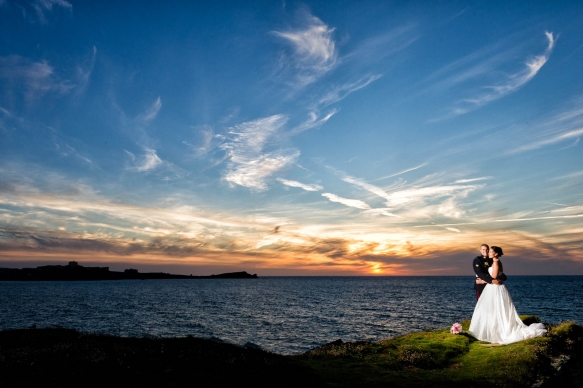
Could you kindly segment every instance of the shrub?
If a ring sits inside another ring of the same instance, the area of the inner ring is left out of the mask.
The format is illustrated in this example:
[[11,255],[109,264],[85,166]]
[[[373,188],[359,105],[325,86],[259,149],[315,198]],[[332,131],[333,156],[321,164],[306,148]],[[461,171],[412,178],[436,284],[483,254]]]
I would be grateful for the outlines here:
[[525,325],[529,325],[535,323],[541,323],[541,321],[539,317],[532,315],[521,315],[520,318]]

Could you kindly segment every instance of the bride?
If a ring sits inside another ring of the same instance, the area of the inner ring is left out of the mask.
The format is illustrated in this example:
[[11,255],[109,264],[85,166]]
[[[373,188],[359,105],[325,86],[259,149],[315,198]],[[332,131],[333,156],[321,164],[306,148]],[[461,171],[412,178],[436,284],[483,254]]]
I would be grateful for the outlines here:
[[[509,292],[504,285],[487,284],[476,305],[470,324],[469,333],[478,339],[484,341],[501,344],[508,344],[543,335],[546,331],[542,323],[535,323],[528,326],[523,323],[518,315]],[[489,257],[493,259],[493,264],[488,270],[490,274],[494,279],[500,276],[503,272],[503,267],[500,258],[503,254],[502,248],[496,246],[492,246],[489,252]]]

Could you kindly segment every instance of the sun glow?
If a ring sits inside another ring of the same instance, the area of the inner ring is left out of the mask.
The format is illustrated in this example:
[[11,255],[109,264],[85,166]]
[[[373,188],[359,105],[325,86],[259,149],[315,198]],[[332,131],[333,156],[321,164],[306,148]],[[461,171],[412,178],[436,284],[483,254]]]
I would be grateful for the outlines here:
[[378,274],[382,273],[383,269],[382,271],[381,265],[380,263],[376,263],[372,266],[371,271],[372,273],[377,274]]

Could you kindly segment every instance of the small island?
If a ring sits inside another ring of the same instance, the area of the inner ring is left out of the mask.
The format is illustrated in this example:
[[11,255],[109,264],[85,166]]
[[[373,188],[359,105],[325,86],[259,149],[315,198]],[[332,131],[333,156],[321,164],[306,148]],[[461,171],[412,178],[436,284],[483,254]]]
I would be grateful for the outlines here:
[[66,265],[51,265],[41,266],[34,268],[24,268],[20,269],[10,268],[0,268],[0,281],[64,281],[103,280],[139,280],[162,279],[258,279],[257,274],[250,274],[245,271],[206,276],[181,275],[158,272],[151,272],[143,273],[134,268],[127,269],[122,272],[116,271],[110,271],[108,267],[86,267],[79,264],[75,261],[71,261]]

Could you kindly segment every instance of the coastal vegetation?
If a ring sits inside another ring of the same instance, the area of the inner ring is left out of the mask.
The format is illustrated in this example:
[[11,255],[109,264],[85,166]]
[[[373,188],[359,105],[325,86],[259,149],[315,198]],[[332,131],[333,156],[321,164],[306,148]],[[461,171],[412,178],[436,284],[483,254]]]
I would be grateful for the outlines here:
[[[2,372],[1,387],[42,385],[73,386],[89,382],[93,384],[115,381],[132,385],[153,386],[207,386],[224,385],[233,386],[372,387],[451,386],[466,387],[530,387],[579,386],[583,360],[583,327],[571,321],[549,326],[546,336],[503,346],[497,346],[479,341],[466,333],[470,322],[465,320],[462,324],[463,332],[454,336],[448,329],[417,332],[380,341],[344,343],[338,340],[299,355],[284,356],[265,351],[251,344],[238,346],[215,340],[189,337],[181,338],[127,338],[101,334],[90,334],[62,328],[7,330],[0,332],[0,368]],[[521,316],[525,324],[538,321],[537,317]]]
[[[377,342],[331,343],[296,357],[302,365],[311,366],[331,387],[365,386],[370,387],[394,386],[401,387],[427,386],[491,387],[570,386],[574,374],[580,373],[583,359],[583,328],[574,322],[565,322],[558,325],[547,325],[549,332],[546,336],[503,346],[497,346],[479,341],[465,333],[471,321],[462,322],[464,333],[453,335],[448,329],[418,332]],[[521,316],[522,321],[528,324],[540,321],[536,316]],[[571,363],[565,368],[567,358]]]

